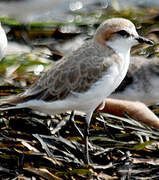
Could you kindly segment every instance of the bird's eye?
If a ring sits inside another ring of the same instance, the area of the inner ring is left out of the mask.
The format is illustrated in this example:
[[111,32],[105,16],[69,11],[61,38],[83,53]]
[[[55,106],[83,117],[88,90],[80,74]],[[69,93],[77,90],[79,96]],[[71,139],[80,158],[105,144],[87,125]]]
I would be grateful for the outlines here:
[[121,31],[117,31],[118,34],[124,37],[129,37],[130,35],[127,31],[123,30],[119,30]]

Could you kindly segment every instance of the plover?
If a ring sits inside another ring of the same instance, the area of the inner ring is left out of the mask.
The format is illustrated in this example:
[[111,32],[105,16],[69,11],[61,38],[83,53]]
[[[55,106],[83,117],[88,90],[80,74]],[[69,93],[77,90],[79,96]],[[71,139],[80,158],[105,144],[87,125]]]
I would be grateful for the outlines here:
[[0,60],[5,56],[7,49],[7,45],[8,43],[6,34],[4,30],[1,25],[1,22],[0,24]]
[[109,96],[110,98],[127,100],[134,101],[139,101],[144,103],[147,105],[152,105],[158,103],[159,103],[159,95],[158,91],[159,87],[159,62],[158,58],[146,58],[139,56],[133,56],[135,57],[131,57],[131,62],[126,76],[118,88]]
[[81,47],[64,57],[46,72],[41,77],[38,81],[23,93],[15,97],[3,100],[1,100],[0,110],[5,110],[19,108],[30,108],[34,110],[38,110],[48,114],[53,114],[65,112],[68,110],[76,110],[86,112],[86,126],[84,134],[85,140],[86,161],[89,163],[88,144],[88,130],[93,112],[100,103],[104,102],[105,98],[109,96],[119,85],[125,76],[127,72],[130,60],[130,51],[131,47],[139,43],[146,43],[152,45],[152,41],[138,35],[134,25],[131,21],[121,18],[113,18],[105,21],[99,26],[92,40],[85,42]]

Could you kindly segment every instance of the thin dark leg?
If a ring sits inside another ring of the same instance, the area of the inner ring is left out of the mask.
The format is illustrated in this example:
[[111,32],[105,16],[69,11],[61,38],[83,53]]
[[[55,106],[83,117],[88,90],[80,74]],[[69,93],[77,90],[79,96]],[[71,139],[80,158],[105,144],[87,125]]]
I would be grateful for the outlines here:
[[72,111],[71,112],[70,116],[69,121],[74,121],[75,110],[74,112],[74,110]]
[[84,136],[80,129],[78,128],[74,120],[75,112],[76,111],[72,111],[69,119],[73,124],[76,129],[80,135],[83,140],[84,138]]
[[85,152],[86,164],[90,164],[89,154],[88,145],[88,141],[89,131],[89,127],[87,121],[86,124],[84,132],[85,146]]
[[74,113],[75,115],[74,111],[72,111],[70,116],[70,120],[73,124],[74,126],[77,130],[80,135],[84,141],[85,143],[85,156],[86,164],[90,164],[89,152],[89,148],[87,147],[89,147],[89,143],[88,139],[89,135],[89,126],[93,112],[93,111],[87,113],[86,116],[86,123],[84,131],[84,136],[83,134],[77,126],[74,120]]
[[86,163],[89,164],[90,164],[89,151],[88,147],[89,141],[88,136],[89,138],[89,125],[92,117],[93,111],[91,111],[87,113],[86,116],[86,124],[84,132],[85,146],[85,151]]

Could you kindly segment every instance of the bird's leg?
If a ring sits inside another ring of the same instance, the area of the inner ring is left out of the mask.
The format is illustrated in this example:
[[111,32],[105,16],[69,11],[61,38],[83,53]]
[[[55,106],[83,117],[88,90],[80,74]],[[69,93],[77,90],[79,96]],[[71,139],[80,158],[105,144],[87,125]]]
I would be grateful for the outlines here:
[[84,131],[85,147],[85,154],[86,164],[90,164],[89,152],[88,145],[88,141],[89,131],[89,127],[87,121],[86,124]]
[[84,130],[84,136],[83,134],[79,128],[77,126],[74,120],[74,118],[75,112],[73,111],[72,110],[69,120],[73,123],[74,127],[75,127],[82,138],[83,140],[84,138],[85,144],[85,154],[86,164],[90,164],[89,151],[88,147],[90,146],[88,146],[89,144],[88,138],[89,134],[89,126],[93,112],[93,111],[90,112],[86,114],[86,124]]
[[86,118],[86,125],[84,131],[85,146],[85,153],[86,163],[89,164],[90,164],[89,152],[88,145],[89,141],[88,143],[89,139],[88,140],[89,135],[89,126],[93,112],[92,110],[91,112],[87,113]]
[[80,129],[78,128],[74,120],[75,112],[76,111],[72,111],[70,116],[69,121],[71,121],[74,126],[80,135],[83,140],[84,138],[84,136]]

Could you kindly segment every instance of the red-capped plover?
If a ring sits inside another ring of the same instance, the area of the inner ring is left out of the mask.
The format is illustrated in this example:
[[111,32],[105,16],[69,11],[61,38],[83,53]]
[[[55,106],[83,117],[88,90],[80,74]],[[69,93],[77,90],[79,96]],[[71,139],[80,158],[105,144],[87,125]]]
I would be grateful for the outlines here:
[[118,88],[109,96],[110,98],[127,100],[134,101],[139,101],[144,103],[147,105],[152,105],[158,103],[159,103],[159,95],[158,91],[159,87],[159,59],[157,58],[145,58],[141,56],[133,56],[135,57],[131,57],[131,62],[126,76]]
[[84,134],[85,140],[86,161],[89,163],[88,144],[88,130],[93,112],[100,103],[104,102],[105,98],[109,96],[119,85],[124,78],[127,72],[130,60],[130,51],[131,47],[139,43],[146,43],[152,45],[152,41],[138,35],[134,25],[131,21],[121,18],[113,18],[105,21],[99,26],[92,40],[85,42],[81,47],[64,57],[46,72],[41,77],[37,82],[20,95],[5,100],[1,100],[0,110],[5,110],[19,108],[30,108],[34,110],[38,110],[48,114],[53,114],[65,112],[68,110],[76,110],[86,112],[86,126]]

